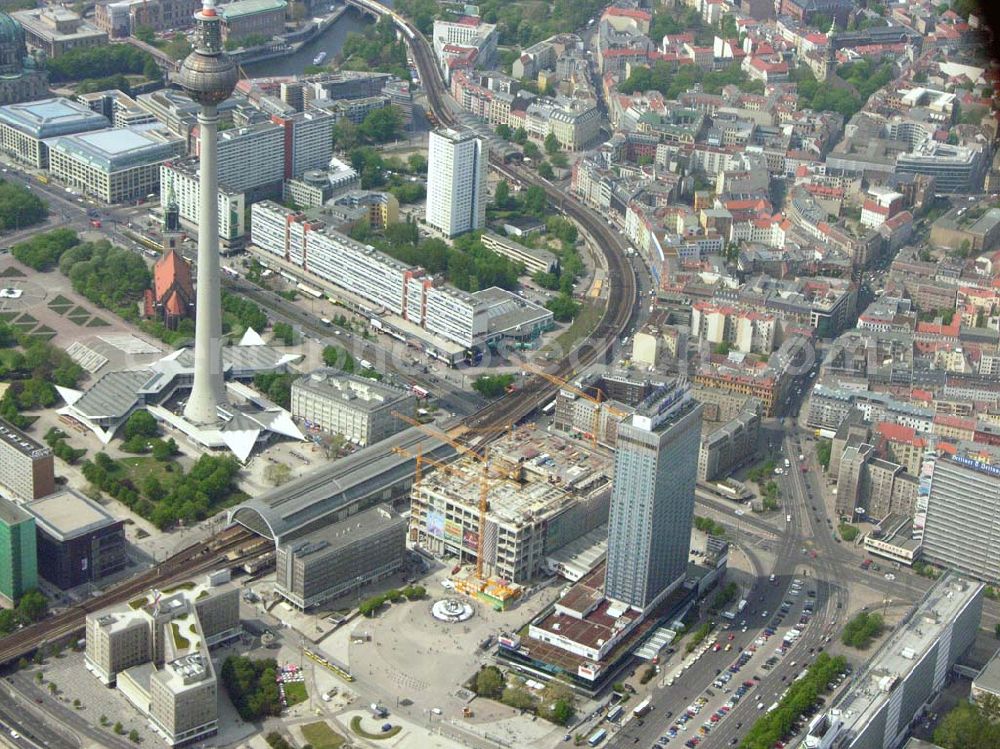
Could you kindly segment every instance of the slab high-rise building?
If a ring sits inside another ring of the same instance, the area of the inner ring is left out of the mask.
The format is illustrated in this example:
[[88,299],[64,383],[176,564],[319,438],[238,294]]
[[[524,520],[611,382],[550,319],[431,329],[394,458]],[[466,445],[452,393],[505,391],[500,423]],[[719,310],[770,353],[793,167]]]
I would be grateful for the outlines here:
[[958,455],[951,458],[940,459],[935,464],[928,502],[923,542],[923,555],[927,560],[992,583],[1000,582],[1000,529],[994,519],[1000,515],[1000,466]]
[[488,169],[488,143],[470,130],[439,129],[430,133],[429,142],[426,221],[449,237],[482,228],[485,223],[487,173]]
[[646,612],[650,611],[684,580],[687,571],[701,430],[702,406],[692,398],[686,385],[675,382],[659,387],[641,403],[634,414],[618,427],[610,517],[605,592],[607,597]]
[[0,496],[0,600],[9,605],[13,605],[27,590],[37,587],[37,566],[36,533],[34,518],[17,504]]

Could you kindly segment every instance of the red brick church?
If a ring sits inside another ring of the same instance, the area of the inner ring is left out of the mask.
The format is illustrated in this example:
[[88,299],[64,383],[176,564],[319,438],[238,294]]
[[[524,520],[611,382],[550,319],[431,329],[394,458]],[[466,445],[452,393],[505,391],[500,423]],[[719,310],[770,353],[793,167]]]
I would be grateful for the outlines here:
[[155,264],[153,275],[153,288],[145,290],[144,311],[147,318],[156,319],[163,323],[168,329],[175,330],[182,319],[194,317],[195,307],[195,295],[190,266],[175,249],[168,249]]

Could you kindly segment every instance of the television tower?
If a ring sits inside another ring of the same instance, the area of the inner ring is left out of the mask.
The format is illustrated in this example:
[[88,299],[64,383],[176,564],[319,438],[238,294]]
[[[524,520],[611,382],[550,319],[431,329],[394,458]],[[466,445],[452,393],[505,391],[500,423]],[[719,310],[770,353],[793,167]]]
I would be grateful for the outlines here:
[[218,406],[227,401],[222,363],[221,294],[219,258],[218,183],[218,158],[217,154],[218,120],[217,106],[232,94],[238,79],[238,71],[232,60],[223,53],[220,24],[214,0],[203,0],[203,8],[195,14],[196,34],[193,51],[182,63],[179,76],[179,84],[191,98],[202,106],[198,114],[200,151],[199,165],[200,215],[198,234],[195,354],[193,387],[184,411],[185,418],[194,424],[209,426],[218,423]]

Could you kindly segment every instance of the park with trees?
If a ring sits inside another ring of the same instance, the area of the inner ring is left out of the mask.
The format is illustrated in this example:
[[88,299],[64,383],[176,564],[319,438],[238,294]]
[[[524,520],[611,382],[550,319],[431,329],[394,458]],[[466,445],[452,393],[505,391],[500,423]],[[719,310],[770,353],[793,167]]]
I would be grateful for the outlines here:
[[27,187],[7,180],[0,179],[0,231],[19,230],[27,228],[45,221],[48,216],[47,204]]

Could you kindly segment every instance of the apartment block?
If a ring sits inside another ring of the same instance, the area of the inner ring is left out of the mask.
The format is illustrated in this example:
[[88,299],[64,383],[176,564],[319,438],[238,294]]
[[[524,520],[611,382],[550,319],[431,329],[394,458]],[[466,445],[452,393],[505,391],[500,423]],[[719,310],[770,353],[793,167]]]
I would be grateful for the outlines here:
[[470,130],[460,131],[449,129],[441,129],[430,132],[429,139],[426,218],[428,223],[449,237],[484,227],[487,197],[486,190],[488,167],[488,143]]
[[955,664],[970,647],[979,628],[983,602],[983,586],[950,571],[942,577],[904,618],[871,659],[856,672],[847,688],[836,697],[829,709],[811,720],[803,745],[817,749],[897,749],[906,741],[912,722],[926,710],[944,687]]
[[741,413],[734,419],[702,436],[699,450],[698,467],[698,481],[713,481],[725,478],[737,468],[754,459],[757,450],[760,428],[760,405],[754,402],[751,407]]
[[177,746],[214,735],[218,732],[218,684],[209,652],[210,648],[240,637],[239,591],[227,583],[228,574],[214,573],[200,583],[188,583],[163,591],[153,591],[126,604],[87,615],[85,665],[105,686],[114,685],[149,720],[152,727],[169,746]]
[[1000,515],[1000,468],[997,464],[984,461],[979,454],[943,457],[936,462],[927,504],[927,518],[924,533],[924,554],[927,561],[944,566],[993,584],[1000,582],[1000,532],[995,523],[983,521]]
[[0,419],[0,485],[18,499],[29,501],[55,492],[54,459],[51,450],[19,430],[8,422]]
[[[174,202],[177,206],[182,224],[193,231],[197,229],[200,219],[200,201],[199,166],[196,157],[166,162],[160,168],[160,205],[169,205],[171,192]],[[223,248],[235,248],[241,246],[246,235],[245,216],[246,197],[244,192],[230,189],[220,184],[218,194],[219,235]]]

